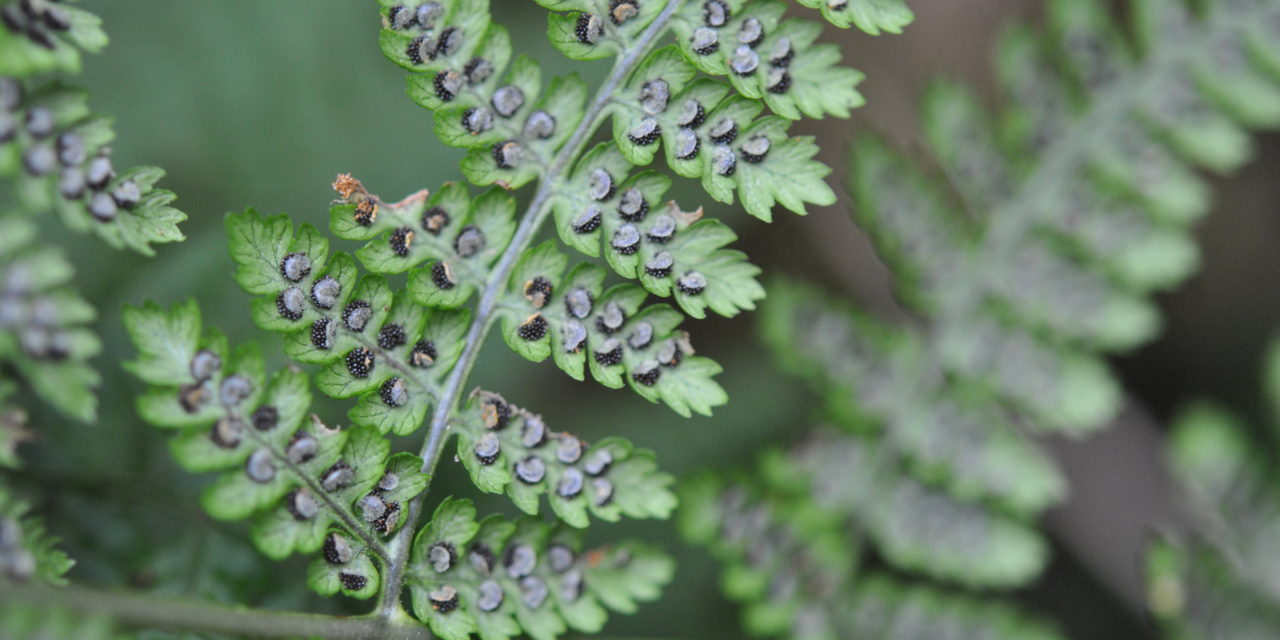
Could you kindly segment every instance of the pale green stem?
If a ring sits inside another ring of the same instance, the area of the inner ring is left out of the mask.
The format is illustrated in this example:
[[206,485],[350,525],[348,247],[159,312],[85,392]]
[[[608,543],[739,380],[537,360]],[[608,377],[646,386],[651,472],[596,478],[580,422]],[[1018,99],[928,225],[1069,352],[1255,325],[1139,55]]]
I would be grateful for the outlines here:
[[122,626],[255,638],[279,638],[320,637],[329,640],[429,640],[434,636],[417,621],[407,620],[393,622],[374,617],[342,617],[313,614],[271,611],[238,606],[149,595],[135,592],[111,591],[77,587],[52,588],[34,585],[21,586],[0,580],[0,601],[8,605],[22,604],[43,610],[57,608],[83,615],[102,615]]

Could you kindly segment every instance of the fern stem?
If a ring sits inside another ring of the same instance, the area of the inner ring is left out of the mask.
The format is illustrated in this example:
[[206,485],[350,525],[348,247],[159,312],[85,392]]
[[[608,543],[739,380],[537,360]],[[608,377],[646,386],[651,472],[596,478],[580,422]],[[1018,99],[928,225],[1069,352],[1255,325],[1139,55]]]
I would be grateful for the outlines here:
[[372,617],[349,618],[314,614],[270,611],[209,602],[177,599],[131,592],[113,591],[73,586],[54,589],[42,586],[20,586],[0,580],[0,602],[19,602],[40,608],[55,607],[70,609],[79,613],[104,615],[123,625],[208,634],[223,634],[244,637],[267,638],[314,637],[330,640],[364,640],[370,638],[389,640],[427,640],[433,637],[425,627],[409,621],[395,623]]
[[[684,0],[668,0],[662,11],[637,39],[631,49],[617,59],[608,77],[598,90],[580,125],[557,154],[540,181],[537,189],[511,240],[489,275],[466,337],[462,354],[447,379],[433,414],[428,435],[420,454],[424,462],[423,472],[432,477],[442,452],[450,417],[456,409],[463,388],[493,321],[499,298],[518,259],[528,246],[549,213],[549,200],[559,182],[601,123],[601,119],[615,92],[647,54]],[[410,502],[406,524],[389,545],[392,561],[384,573],[379,615],[387,620],[398,610],[413,530],[428,492],[424,490]]]

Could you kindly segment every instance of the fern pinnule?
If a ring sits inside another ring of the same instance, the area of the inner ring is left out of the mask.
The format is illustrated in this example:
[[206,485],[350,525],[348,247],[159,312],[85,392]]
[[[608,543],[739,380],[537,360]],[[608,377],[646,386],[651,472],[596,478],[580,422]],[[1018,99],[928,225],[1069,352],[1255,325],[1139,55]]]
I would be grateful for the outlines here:
[[1216,639],[1270,636],[1280,629],[1280,620],[1273,614],[1280,595],[1271,579],[1277,559],[1273,547],[1280,523],[1276,515],[1280,497],[1274,489],[1274,459],[1277,412],[1274,402],[1280,395],[1280,343],[1273,341],[1266,353],[1263,390],[1271,404],[1263,429],[1251,429],[1245,420],[1216,403],[1200,400],[1185,408],[1174,418],[1167,456],[1192,526],[1182,531],[1166,523],[1150,537],[1145,559],[1148,607],[1166,633],[1178,638]]

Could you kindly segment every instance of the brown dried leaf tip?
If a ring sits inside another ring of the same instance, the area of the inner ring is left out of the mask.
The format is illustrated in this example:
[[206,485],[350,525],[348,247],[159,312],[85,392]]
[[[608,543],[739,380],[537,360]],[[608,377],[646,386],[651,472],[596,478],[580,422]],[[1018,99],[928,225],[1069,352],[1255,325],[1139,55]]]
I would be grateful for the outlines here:
[[682,229],[692,224],[702,218],[704,211],[701,206],[692,211],[683,211],[675,201],[671,200],[666,203],[667,213],[673,217],[679,224]]
[[368,194],[361,182],[350,174],[343,174],[337,176],[332,185],[333,189],[341,196],[342,200],[349,202],[355,202]]

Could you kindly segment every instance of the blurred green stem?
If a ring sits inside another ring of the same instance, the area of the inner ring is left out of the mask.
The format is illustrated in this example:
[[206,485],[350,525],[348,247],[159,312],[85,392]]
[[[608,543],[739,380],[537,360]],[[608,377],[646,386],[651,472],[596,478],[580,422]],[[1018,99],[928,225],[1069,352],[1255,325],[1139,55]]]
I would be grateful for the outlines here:
[[280,612],[136,593],[101,590],[72,586],[59,588],[31,585],[21,586],[0,580],[0,602],[26,604],[43,609],[53,607],[69,609],[79,613],[104,615],[122,625],[156,629],[262,638],[320,637],[329,640],[366,640],[373,637],[388,640],[429,640],[433,637],[425,627],[411,619],[390,621],[372,617],[349,618],[303,613]]
[[[599,125],[614,93],[646,56],[656,41],[665,31],[668,23],[683,0],[668,0],[663,10],[637,39],[626,53],[617,59],[612,70],[593,98],[580,125],[556,155],[539,182],[538,188],[512,239],[490,273],[468,331],[463,352],[448,378],[434,411],[427,437],[420,454],[424,462],[423,472],[432,476],[442,452],[450,416],[455,412],[464,386],[491,326],[499,298],[518,259],[528,246],[548,214],[550,197]],[[405,526],[387,547],[392,560],[384,573],[379,616],[389,620],[400,608],[400,597],[414,530],[427,492],[425,490],[411,501]]]

